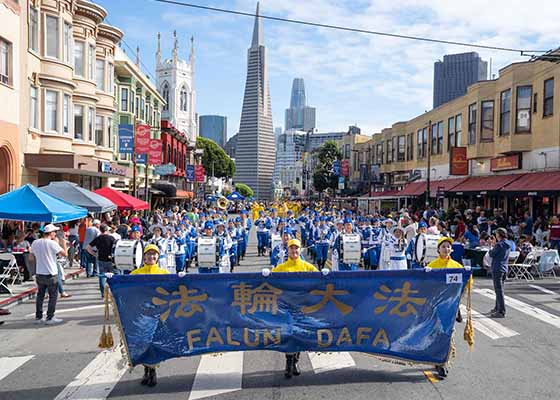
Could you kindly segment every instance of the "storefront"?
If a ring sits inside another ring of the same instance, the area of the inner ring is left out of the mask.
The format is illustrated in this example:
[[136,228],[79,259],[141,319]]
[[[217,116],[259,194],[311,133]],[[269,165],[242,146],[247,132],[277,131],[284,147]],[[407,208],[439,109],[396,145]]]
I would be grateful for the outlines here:
[[488,209],[499,208],[507,210],[507,203],[506,198],[500,190],[507,185],[520,178],[522,174],[514,175],[499,175],[470,177],[447,191],[446,196],[450,198],[450,206],[455,206],[461,208],[475,208],[478,206]]
[[548,217],[559,212],[560,202],[560,171],[554,171],[552,172],[544,172],[524,174],[516,180],[502,188],[501,192],[506,196],[507,200],[509,213],[513,215],[522,215],[525,211],[529,211],[532,216],[544,216]]
[[0,195],[19,187],[20,166],[18,149],[19,139],[19,133],[18,126],[4,121],[0,121],[0,130],[1,134],[0,141]]

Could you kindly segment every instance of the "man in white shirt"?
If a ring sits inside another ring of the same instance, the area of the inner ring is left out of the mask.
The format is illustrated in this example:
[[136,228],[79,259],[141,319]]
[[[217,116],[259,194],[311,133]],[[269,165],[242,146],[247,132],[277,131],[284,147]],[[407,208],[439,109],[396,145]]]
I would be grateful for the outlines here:
[[58,293],[57,287],[58,273],[57,256],[62,256],[67,257],[67,248],[65,240],[61,240],[62,248],[56,238],[56,232],[60,229],[53,224],[49,224],[44,227],[42,238],[34,241],[31,247],[31,255],[36,259],[36,281],[38,289],[36,300],[36,322],[41,324],[43,315],[43,304],[45,295],[48,290],[49,298],[46,322],[44,323],[49,325],[60,323],[63,321],[54,317]]

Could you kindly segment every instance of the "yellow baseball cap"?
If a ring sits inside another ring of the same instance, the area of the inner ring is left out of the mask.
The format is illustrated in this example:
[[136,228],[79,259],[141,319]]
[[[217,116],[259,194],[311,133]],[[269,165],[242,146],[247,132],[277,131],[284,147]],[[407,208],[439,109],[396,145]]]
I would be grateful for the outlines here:
[[296,247],[301,248],[301,243],[299,239],[290,239],[288,242],[288,247],[294,246],[298,246]]
[[449,242],[452,246],[453,242],[453,239],[449,237],[444,236],[440,238],[437,243],[437,248],[439,248],[441,244],[445,242]]
[[145,254],[150,251],[154,251],[160,254],[160,250],[159,247],[154,244],[148,244],[144,249],[144,254]]

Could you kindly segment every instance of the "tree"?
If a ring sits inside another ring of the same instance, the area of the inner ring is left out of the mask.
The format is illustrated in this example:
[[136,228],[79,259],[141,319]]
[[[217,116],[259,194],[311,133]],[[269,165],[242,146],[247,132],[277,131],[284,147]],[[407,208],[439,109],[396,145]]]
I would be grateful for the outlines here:
[[318,162],[316,167],[313,172],[313,186],[317,191],[321,192],[328,188],[337,189],[338,185],[338,176],[334,174],[333,167],[334,161],[341,160],[342,154],[336,142],[334,141],[327,141],[315,151]]
[[205,150],[202,156],[202,164],[207,175],[211,175],[213,173],[214,176],[220,178],[232,178],[236,172],[235,164],[232,160],[219,145],[210,139],[198,136],[196,143],[196,148]]
[[247,185],[243,183],[236,183],[235,186],[235,190],[240,194],[245,197],[253,197],[254,195],[254,193],[252,189]]

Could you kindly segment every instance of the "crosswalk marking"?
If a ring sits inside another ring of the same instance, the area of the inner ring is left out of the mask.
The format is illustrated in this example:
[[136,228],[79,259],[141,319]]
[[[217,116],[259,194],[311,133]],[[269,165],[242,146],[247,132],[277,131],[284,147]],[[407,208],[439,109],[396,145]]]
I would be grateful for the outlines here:
[[242,381],[244,352],[230,352],[217,355],[206,354],[202,356],[198,367],[191,391],[189,396],[189,400],[194,400],[222,394],[237,391],[242,389]]
[[73,380],[70,384],[65,387],[61,393],[54,400],[105,400],[126,371],[126,366],[123,362],[121,352],[116,350],[111,350],[99,353]]
[[309,351],[308,355],[314,370],[316,374],[329,371],[336,370],[344,368],[352,367],[356,365],[354,360],[351,355],[347,352],[324,353],[310,352]]
[[7,357],[0,357],[0,381],[9,375],[14,371],[33,358],[35,356],[31,355],[29,356]]
[[[506,307],[510,307],[515,309],[525,314],[540,320],[557,328],[560,328],[560,317],[547,312],[536,307],[525,303],[513,298],[508,296],[504,296],[506,303]],[[474,289],[474,292],[482,295],[489,298],[495,299],[495,295],[493,291],[489,289]]]
[[[93,309],[97,309],[105,307],[105,305],[103,304],[99,304],[95,305],[92,305],[79,307],[64,309],[57,309],[56,312],[57,315],[61,313],[66,313],[70,312],[86,310]],[[35,315],[35,313],[30,313],[25,316],[27,318],[36,316]]]
[[[485,335],[491,339],[495,340],[515,336],[520,334],[513,330],[502,325],[495,321],[472,309],[471,311],[473,318],[473,326],[476,330]],[[464,315],[465,315],[467,311],[465,306],[461,304],[461,309]]]
[[528,285],[531,287],[540,291],[544,293],[553,295],[557,295],[557,293],[548,289],[542,287],[537,285]]

